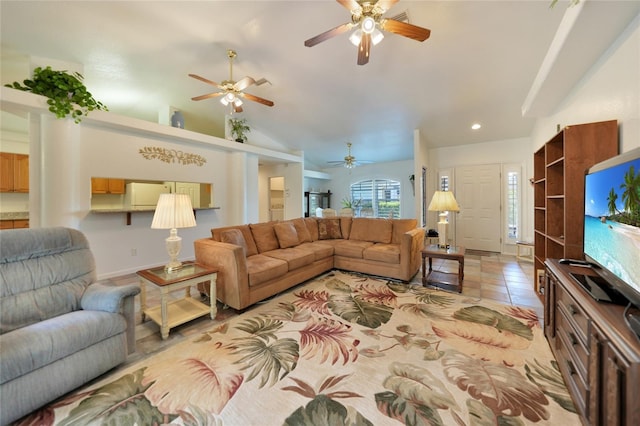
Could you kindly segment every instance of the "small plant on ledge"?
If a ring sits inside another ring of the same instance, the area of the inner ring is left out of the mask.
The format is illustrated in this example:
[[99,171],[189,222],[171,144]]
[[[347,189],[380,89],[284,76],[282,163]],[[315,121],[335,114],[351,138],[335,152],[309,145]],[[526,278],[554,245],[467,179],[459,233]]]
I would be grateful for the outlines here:
[[49,111],[56,115],[59,118],[65,118],[70,113],[76,123],[80,123],[82,116],[87,116],[89,111],[96,110],[108,111],[108,108],[100,102],[95,100],[82,81],[84,77],[79,73],[75,72],[71,75],[66,71],[55,71],[49,65],[45,68],[38,67],[34,69],[34,74],[33,79],[25,79],[22,86],[18,81],[4,86],[23,91],[31,92],[35,94],[42,95],[48,98]]
[[250,132],[250,127],[246,123],[246,119],[233,119],[233,118],[228,120],[231,127],[231,133],[234,138],[236,142],[244,143],[247,138],[246,133]]

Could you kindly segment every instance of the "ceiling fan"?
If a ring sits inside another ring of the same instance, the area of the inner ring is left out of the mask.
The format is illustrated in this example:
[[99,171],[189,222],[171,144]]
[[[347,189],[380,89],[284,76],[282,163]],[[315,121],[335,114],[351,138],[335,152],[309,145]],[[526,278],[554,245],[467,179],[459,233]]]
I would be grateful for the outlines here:
[[371,161],[357,160],[351,153],[351,149],[352,143],[348,142],[347,144],[348,152],[347,156],[345,156],[343,160],[335,161],[328,161],[328,163],[337,166],[342,165],[346,168],[351,169],[359,165],[372,163]]
[[422,42],[430,36],[430,30],[410,24],[391,18],[382,18],[383,14],[400,0],[337,0],[341,5],[350,10],[351,14],[351,21],[320,34],[305,41],[305,46],[311,47],[330,38],[343,33],[355,27],[356,28],[349,38],[352,43],[358,47],[358,65],[364,65],[368,63],[370,54],[371,44],[376,45],[384,38],[382,31],[387,31]]
[[270,107],[275,104],[271,101],[242,91],[252,85],[259,85],[269,81],[263,78],[257,81],[251,77],[247,76],[236,82],[233,79],[233,60],[237,55],[234,50],[229,49],[227,53],[230,65],[230,75],[228,80],[224,80],[219,84],[195,74],[189,74],[189,76],[198,80],[216,87],[222,91],[194,97],[191,100],[197,101],[222,96],[220,101],[224,106],[231,105],[232,111],[237,112],[243,112],[241,105],[244,104],[240,98],[248,99]]

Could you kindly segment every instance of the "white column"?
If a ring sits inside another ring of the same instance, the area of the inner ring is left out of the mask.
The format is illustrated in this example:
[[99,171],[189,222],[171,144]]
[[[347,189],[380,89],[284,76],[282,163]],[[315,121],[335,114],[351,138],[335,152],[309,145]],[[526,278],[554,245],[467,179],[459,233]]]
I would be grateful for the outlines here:
[[79,228],[81,212],[80,204],[78,198],[82,193],[82,188],[87,187],[79,182],[79,171],[82,159],[81,155],[81,125],[74,123],[73,119],[58,119],[52,114],[41,114],[40,119],[40,130],[38,135],[34,135],[40,150],[39,163],[32,166],[39,168],[39,221],[41,227],[64,226]]

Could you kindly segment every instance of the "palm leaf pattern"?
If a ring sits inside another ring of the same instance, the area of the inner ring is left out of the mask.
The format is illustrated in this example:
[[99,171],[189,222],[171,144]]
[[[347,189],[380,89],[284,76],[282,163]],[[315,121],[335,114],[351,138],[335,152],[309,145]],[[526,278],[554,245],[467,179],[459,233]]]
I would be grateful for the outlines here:
[[242,356],[236,363],[243,365],[242,369],[251,369],[247,379],[249,381],[261,375],[260,384],[260,388],[268,384],[272,385],[283,378],[296,368],[299,356],[299,349],[298,342],[293,339],[281,339],[269,344],[268,342],[255,338],[247,338],[238,343],[235,353]]
[[300,344],[302,351],[301,357],[310,358],[319,353],[321,358],[320,363],[325,363],[329,358],[332,364],[336,364],[342,357],[343,365],[350,361],[355,362],[358,357],[357,345],[359,344],[359,340],[353,338],[350,333],[353,328],[349,325],[332,319],[322,318],[311,320],[304,329],[300,331]]
[[579,422],[559,372],[543,338],[537,315],[532,310],[488,304],[411,284],[407,285],[360,275],[335,271],[275,300],[254,307],[236,318],[220,323],[182,343],[130,367],[90,389],[47,406],[33,416],[30,424],[153,424],[178,423],[191,426],[232,424],[357,425],[400,423],[414,425],[477,425],[572,424]]

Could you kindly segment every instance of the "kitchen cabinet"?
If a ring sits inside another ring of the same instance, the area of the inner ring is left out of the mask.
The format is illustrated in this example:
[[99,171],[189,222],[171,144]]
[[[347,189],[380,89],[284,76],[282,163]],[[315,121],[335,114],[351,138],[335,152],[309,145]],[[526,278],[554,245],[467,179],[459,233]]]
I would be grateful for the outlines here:
[[0,230],[9,229],[29,228],[29,220],[27,219],[20,219],[18,220],[0,220]]
[[91,178],[91,182],[92,194],[125,194],[125,179],[109,178]]
[[29,157],[25,154],[21,154],[1,152],[0,155],[0,192],[25,193],[29,193]]

